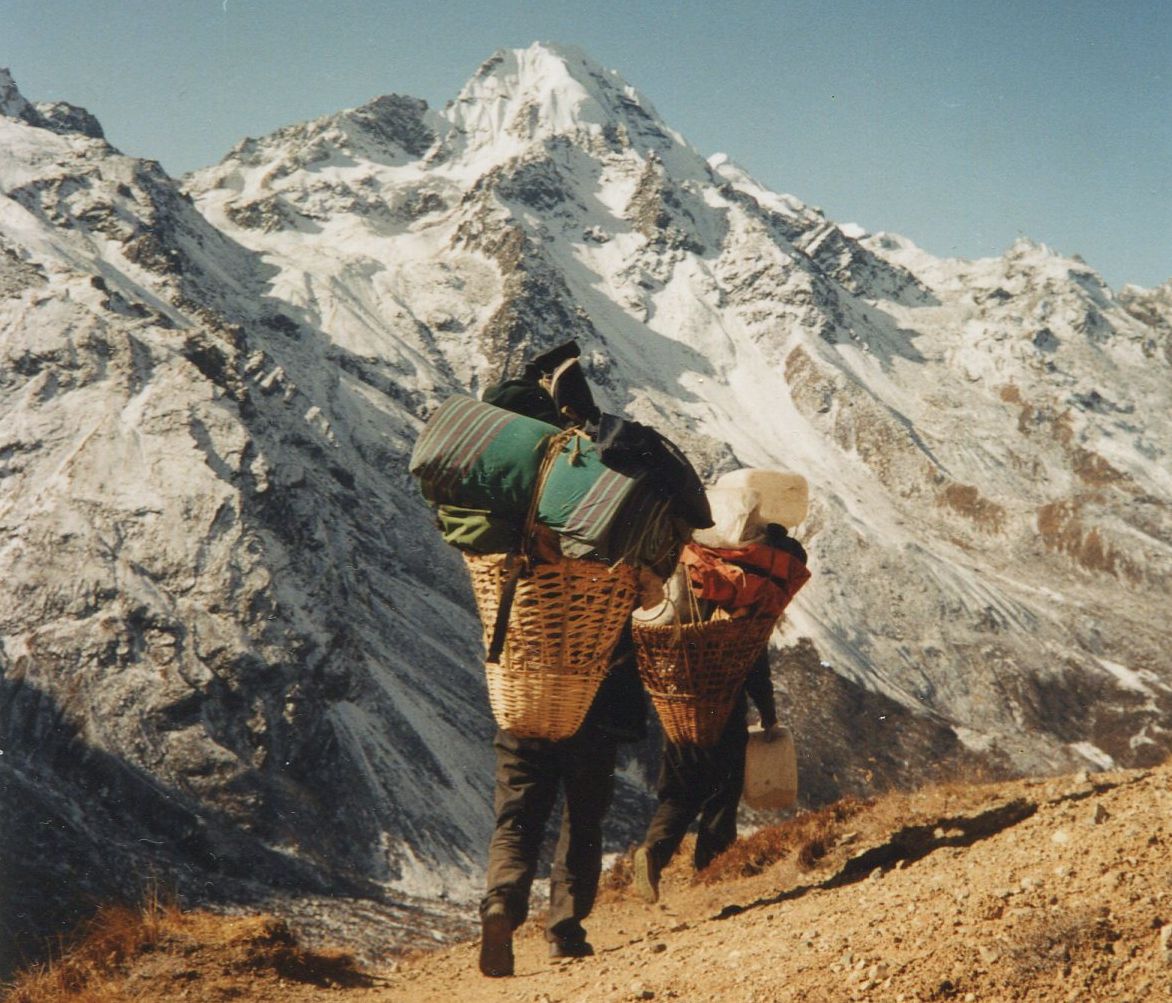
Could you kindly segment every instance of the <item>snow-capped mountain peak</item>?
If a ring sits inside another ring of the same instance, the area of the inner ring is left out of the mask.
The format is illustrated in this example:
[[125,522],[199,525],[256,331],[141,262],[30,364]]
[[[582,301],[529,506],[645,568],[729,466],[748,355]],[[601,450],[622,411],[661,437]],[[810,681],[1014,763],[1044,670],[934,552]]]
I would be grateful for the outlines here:
[[334,164],[359,159],[370,164],[398,166],[423,157],[449,125],[422,100],[397,94],[387,94],[376,97],[361,105],[306,122],[288,125],[260,139],[248,138],[241,140],[217,166],[196,172],[201,175],[222,175],[235,169],[265,165],[261,189],[267,190],[280,179],[307,168],[319,172]]
[[527,49],[499,50],[486,61],[444,112],[460,138],[454,145],[466,148],[513,146],[518,151],[533,141],[563,135],[621,129],[653,146],[682,141],[659,117],[651,103],[615,71],[602,68],[576,47],[549,43],[535,43]]
[[744,167],[722,152],[708,156],[708,164],[716,174],[738,191],[751,197],[765,208],[789,217],[823,218],[819,212],[806,205],[791,195],[774,193],[754,178]]
[[19,90],[8,69],[0,68],[0,117],[12,119],[40,128],[61,134],[77,133],[92,139],[104,140],[104,134],[96,118],[84,109],[66,102],[39,102],[34,105],[25,99]]

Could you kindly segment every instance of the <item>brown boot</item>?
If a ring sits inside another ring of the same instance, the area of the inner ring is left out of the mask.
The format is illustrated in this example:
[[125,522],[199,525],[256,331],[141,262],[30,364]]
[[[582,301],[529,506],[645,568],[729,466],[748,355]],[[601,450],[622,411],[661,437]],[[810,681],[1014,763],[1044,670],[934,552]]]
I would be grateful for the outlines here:
[[646,846],[640,846],[634,851],[633,862],[633,880],[634,890],[646,903],[653,904],[658,901],[658,892],[659,876],[658,869]]
[[482,915],[482,933],[479,957],[479,969],[485,976],[494,977],[512,976],[514,972],[514,960],[512,944],[513,925],[502,903],[494,902],[488,906]]

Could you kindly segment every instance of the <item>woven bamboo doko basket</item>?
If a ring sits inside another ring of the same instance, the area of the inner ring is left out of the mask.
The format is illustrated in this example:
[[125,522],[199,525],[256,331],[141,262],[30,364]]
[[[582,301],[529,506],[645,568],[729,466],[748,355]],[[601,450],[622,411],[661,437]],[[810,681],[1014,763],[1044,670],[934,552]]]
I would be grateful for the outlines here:
[[668,740],[679,745],[712,746],[720,736],[751,666],[765,645],[779,617],[752,615],[741,618],[652,625],[633,621],[632,630],[640,676],[653,702]]
[[[505,642],[499,662],[485,662],[490,704],[498,726],[520,736],[557,740],[571,737],[580,726],[609,667],[609,658],[636,601],[636,572],[626,564],[609,565],[590,560],[562,558],[552,563],[537,563],[518,580],[508,621]],[[497,616],[506,571],[505,556],[465,554],[488,649]]]

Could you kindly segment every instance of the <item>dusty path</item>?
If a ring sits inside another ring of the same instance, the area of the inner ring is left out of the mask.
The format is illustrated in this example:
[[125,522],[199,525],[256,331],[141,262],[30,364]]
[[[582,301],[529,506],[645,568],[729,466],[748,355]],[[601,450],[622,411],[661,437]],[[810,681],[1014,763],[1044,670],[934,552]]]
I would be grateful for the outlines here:
[[529,921],[516,939],[517,975],[491,980],[476,972],[476,943],[461,944],[362,974],[322,956],[302,956],[258,920],[194,919],[189,943],[175,937],[132,960],[92,1001],[246,1000],[261,1003],[390,1003],[630,1001],[935,1001],[1172,1001],[1172,765],[1157,769],[976,786],[952,786],[881,798],[876,804],[804,816],[750,838],[729,854],[710,883],[696,883],[681,859],[666,871],[659,904],[645,905],[620,886],[606,889],[587,925],[597,957],[551,964],[537,922]]
[[475,945],[463,945],[407,964],[379,999],[413,1001],[477,1000],[619,1001],[641,999],[702,1001],[855,1000],[1172,1000],[1172,945],[1161,947],[1161,930],[1172,924],[1172,769],[967,788],[947,788],[888,798],[837,827],[838,843],[813,871],[803,871],[791,855],[757,876],[695,887],[678,868],[668,873],[661,903],[650,907],[627,897],[602,902],[589,924],[597,958],[550,965],[533,923],[517,943],[517,976],[497,983],[475,974]]

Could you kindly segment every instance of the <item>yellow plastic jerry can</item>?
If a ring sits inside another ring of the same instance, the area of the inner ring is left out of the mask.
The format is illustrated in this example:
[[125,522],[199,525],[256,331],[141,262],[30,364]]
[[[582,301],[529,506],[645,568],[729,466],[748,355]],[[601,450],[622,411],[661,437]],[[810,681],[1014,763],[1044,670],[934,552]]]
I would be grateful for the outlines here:
[[749,728],[749,738],[746,754],[743,800],[749,807],[760,810],[774,810],[790,808],[797,804],[798,782],[795,746],[789,729],[781,728],[772,742],[766,742],[762,729],[758,725]]

